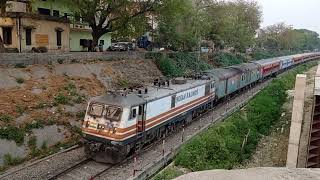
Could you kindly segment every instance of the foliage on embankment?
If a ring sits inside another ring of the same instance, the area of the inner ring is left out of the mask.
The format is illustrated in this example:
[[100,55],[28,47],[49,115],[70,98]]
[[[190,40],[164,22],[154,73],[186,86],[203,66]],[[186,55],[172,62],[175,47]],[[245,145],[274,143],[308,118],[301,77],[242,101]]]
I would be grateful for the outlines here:
[[212,66],[205,61],[201,59],[198,59],[197,54],[191,53],[187,53],[180,52],[176,53],[171,53],[164,55],[166,54],[158,53],[150,53],[146,55],[146,58],[151,58],[157,60],[155,61],[158,67],[163,74],[168,77],[177,77],[185,75],[190,73],[194,73],[201,72],[201,71],[213,68]]
[[295,75],[306,70],[315,64],[311,63],[307,65],[302,65],[289,72],[281,78],[276,79],[267,87],[263,90],[244,108],[238,111],[230,117],[224,122],[217,125],[209,129],[205,132],[194,138],[187,144],[182,149],[178,154],[175,160],[175,164],[189,169],[195,171],[210,169],[230,169],[242,162],[244,160],[249,158],[254,151],[259,140],[263,135],[267,135],[269,134],[273,124],[278,121],[281,114],[281,108],[286,98],[286,90],[290,89],[293,87],[295,80]]

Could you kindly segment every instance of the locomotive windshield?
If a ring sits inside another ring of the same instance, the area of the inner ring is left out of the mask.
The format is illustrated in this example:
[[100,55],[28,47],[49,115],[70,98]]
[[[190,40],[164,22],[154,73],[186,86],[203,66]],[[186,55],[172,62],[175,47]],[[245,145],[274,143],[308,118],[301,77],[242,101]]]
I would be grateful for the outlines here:
[[92,104],[90,108],[90,113],[89,111],[90,115],[97,116],[101,117],[104,109],[104,106],[100,104]]
[[121,114],[122,111],[120,107],[114,106],[107,106],[106,111],[106,116],[105,114],[106,119],[114,120],[116,121],[120,120]]

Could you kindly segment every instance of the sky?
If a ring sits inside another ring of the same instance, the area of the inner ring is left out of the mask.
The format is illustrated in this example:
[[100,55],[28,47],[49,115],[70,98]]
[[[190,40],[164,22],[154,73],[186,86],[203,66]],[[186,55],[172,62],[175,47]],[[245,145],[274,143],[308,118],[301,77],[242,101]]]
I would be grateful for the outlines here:
[[287,24],[292,26],[297,29],[307,29],[315,31],[320,34],[320,0],[256,0],[262,8],[263,14],[263,21],[261,26],[263,27],[277,23],[283,22]]

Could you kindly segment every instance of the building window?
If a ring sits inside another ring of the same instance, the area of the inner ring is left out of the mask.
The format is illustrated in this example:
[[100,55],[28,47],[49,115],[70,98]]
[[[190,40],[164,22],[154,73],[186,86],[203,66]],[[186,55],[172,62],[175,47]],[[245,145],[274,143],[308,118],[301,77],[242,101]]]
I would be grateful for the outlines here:
[[58,17],[60,17],[60,14],[58,10],[53,10],[53,16]]
[[7,45],[11,45],[12,43],[12,28],[10,27],[2,27],[3,33],[3,43]]
[[43,15],[47,15],[50,16],[51,15],[50,10],[51,9],[39,8],[38,9],[39,14]]
[[87,47],[88,47],[88,40],[86,39],[80,39],[80,46]]
[[56,31],[57,37],[57,46],[62,46],[62,38],[61,40],[62,36],[62,31]]
[[31,40],[32,29],[28,29],[24,30],[26,31],[26,45],[28,46],[32,45],[32,38]]

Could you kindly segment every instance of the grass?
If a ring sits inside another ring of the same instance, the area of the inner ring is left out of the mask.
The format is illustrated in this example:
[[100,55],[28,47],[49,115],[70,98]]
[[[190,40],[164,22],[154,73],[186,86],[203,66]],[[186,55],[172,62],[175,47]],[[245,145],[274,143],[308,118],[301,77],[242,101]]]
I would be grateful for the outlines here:
[[17,105],[16,108],[17,113],[21,115],[27,110],[27,107],[26,107],[22,105]]
[[3,157],[4,161],[4,165],[7,166],[13,166],[21,163],[26,159],[18,157],[14,157],[10,154],[5,154]]
[[222,123],[210,128],[206,131],[195,137],[188,143],[187,143],[177,155],[175,161],[175,165],[184,167],[194,171],[213,169],[231,169],[240,164],[245,160],[250,158],[262,136],[269,135],[272,125],[276,123],[279,119],[282,111],[281,108],[286,99],[286,90],[291,89],[294,85],[296,74],[303,72],[315,64],[312,63],[307,65],[302,65],[289,72],[282,77],[273,80],[271,84],[259,93],[254,99],[250,101],[246,107],[238,111],[228,118]]
[[59,104],[66,105],[71,105],[74,103],[78,104],[82,103],[86,100],[86,96],[84,95],[79,94],[75,85],[72,82],[68,82],[70,83],[66,84],[54,98],[53,103],[54,106],[58,106]]
[[185,173],[181,171],[181,170],[174,166],[170,166],[168,167],[162,171],[157,175],[153,178],[151,179],[154,180],[170,180],[180,176],[184,174]]

